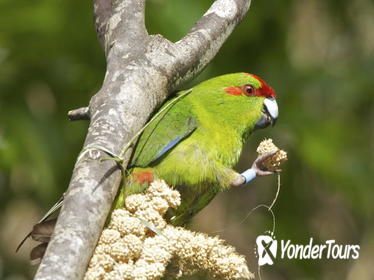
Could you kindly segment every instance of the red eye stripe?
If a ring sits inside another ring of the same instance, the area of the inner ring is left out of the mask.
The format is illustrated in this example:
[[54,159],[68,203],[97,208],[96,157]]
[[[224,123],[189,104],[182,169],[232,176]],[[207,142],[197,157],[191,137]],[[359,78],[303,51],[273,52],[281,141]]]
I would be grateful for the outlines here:
[[256,90],[253,86],[249,85],[244,85],[246,86],[240,87],[236,86],[225,88],[225,92],[231,95],[239,96],[243,95],[250,96],[256,96]]
[[276,97],[276,93],[275,92],[264,80],[257,76],[253,74],[247,73],[246,74],[251,76],[260,81],[261,85],[261,87],[256,90],[256,96],[262,96],[266,98],[267,97]]
[[232,95],[239,96],[243,94],[242,89],[240,87],[236,87],[235,86],[231,87],[225,88],[225,92]]

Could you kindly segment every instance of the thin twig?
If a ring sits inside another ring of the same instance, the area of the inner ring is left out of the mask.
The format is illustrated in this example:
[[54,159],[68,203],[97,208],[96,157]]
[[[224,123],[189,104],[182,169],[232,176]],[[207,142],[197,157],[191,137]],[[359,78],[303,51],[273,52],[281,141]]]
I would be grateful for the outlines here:
[[69,120],[73,121],[80,120],[89,120],[90,118],[90,114],[89,107],[83,107],[81,108],[75,109],[68,112],[68,114]]

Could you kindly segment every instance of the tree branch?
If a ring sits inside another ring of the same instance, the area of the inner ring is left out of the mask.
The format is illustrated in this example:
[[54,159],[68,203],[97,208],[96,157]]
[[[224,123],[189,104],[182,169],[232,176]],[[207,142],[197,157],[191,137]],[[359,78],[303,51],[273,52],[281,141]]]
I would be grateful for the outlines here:
[[80,120],[89,120],[90,118],[90,116],[89,107],[84,107],[76,109],[75,109],[68,112],[68,116],[71,121]]
[[[95,0],[96,23],[99,39],[105,47],[107,62],[107,70],[102,88],[90,101],[89,107],[90,115],[90,124],[82,153],[77,160],[53,236],[37,273],[35,279],[81,279],[83,276],[118,189],[121,179],[121,172],[113,161],[100,162],[100,158],[109,156],[103,151],[110,151],[110,154],[118,155],[124,146],[146,122],[152,113],[178,85],[194,76],[206,66],[217,52],[236,24],[243,18],[249,7],[250,0],[217,0],[186,37],[174,44],[159,35],[148,35],[144,25],[144,10],[145,0],[113,0],[109,13],[109,1]],[[123,165],[126,167],[132,149],[128,149]]]
[[94,13],[96,30],[99,42],[104,49],[105,43],[105,32],[107,27],[107,23],[111,15],[112,11],[112,0],[95,0],[93,1],[94,9]]
[[[235,27],[243,18],[249,9],[251,1],[245,0],[224,0],[220,1],[215,1],[213,4],[199,21],[195,25],[186,36],[176,43],[176,46],[180,55],[179,60],[182,66],[178,74],[180,78],[177,83],[181,83],[193,77],[203,69],[213,58],[219,50],[222,45],[231,33]],[[193,59],[197,57],[203,58],[199,60]]]

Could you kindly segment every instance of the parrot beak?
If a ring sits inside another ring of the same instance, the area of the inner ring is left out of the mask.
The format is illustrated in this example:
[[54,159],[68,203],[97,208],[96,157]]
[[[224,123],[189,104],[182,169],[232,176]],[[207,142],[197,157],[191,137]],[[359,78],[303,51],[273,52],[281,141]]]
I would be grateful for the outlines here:
[[262,115],[258,122],[256,123],[255,128],[261,129],[266,127],[270,125],[274,126],[278,117],[278,106],[276,101],[275,98],[265,98],[263,105],[262,114]]

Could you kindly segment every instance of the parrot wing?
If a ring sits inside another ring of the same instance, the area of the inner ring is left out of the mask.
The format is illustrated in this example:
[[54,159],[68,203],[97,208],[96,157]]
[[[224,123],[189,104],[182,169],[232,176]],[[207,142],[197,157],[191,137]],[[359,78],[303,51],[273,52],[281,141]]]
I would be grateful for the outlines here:
[[147,167],[151,165],[175,147],[192,133],[197,128],[198,122],[192,112],[190,103],[178,101],[177,103],[172,106],[151,122],[149,126],[144,131],[140,137],[135,148],[130,164],[131,167]]

